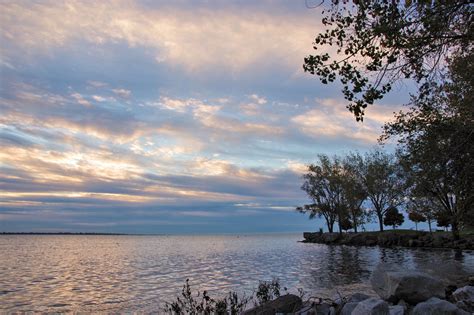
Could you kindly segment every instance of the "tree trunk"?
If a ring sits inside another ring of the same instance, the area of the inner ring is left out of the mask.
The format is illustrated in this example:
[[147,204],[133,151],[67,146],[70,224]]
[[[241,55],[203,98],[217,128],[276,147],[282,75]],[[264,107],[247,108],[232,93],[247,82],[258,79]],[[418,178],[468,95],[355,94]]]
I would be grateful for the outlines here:
[[379,222],[380,231],[382,232],[384,231],[383,222],[383,218],[381,214],[377,214]]
[[417,232],[418,231],[417,226],[417,222],[415,222],[415,227]]
[[342,221],[340,214],[338,216],[338,222],[339,234],[342,234],[341,219]]
[[460,238],[458,224],[457,222],[453,222],[451,226],[452,228],[453,239],[455,240],[459,240]]
[[432,232],[431,221],[432,220],[428,219],[429,231],[431,234]]
[[326,217],[325,216],[326,224],[328,228],[329,233],[332,233],[333,227],[330,223],[330,220]]
[[327,220],[327,224],[329,233],[333,233],[333,227],[334,223],[329,221],[330,220]]

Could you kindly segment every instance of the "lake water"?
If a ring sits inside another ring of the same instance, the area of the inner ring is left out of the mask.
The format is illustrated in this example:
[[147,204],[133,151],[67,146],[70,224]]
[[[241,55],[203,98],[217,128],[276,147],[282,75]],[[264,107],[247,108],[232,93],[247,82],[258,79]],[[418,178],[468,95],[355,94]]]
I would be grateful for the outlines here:
[[0,312],[23,311],[56,312],[80,311],[85,312],[159,312],[164,302],[172,300],[180,291],[187,278],[194,289],[222,292],[232,290],[249,293],[258,285],[258,281],[276,278],[291,291],[301,288],[312,295],[331,296],[337,291],[346,294],[353,292],[371,290],[368,281],[371,272],[380,261],[394,263],[405,268],[426,270],[434,273],[440,265],[450,262],[458,272],[474,274],[474,253],[439,250],[384,249],[380,248],[335,246],[299,243],[303,236],[292,234],[272,235],[202,236],[0,236]]

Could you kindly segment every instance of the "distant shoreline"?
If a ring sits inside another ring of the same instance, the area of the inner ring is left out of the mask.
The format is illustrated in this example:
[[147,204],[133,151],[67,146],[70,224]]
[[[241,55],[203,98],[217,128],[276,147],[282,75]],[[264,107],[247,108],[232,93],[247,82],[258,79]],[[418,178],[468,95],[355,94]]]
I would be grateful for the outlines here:
[[113,236],[131,236],[138,235],[136,236],[143,235],[165,235],[163,234],[137,234],[115,233],[110,233],[88,232],[0,232],[0,235],[99,235],[108,236],[106,235]]

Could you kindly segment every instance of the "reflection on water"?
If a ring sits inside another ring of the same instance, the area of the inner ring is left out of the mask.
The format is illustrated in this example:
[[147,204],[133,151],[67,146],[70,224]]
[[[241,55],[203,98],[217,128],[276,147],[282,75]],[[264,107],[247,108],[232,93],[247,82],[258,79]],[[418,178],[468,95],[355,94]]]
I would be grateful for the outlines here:
[[314,294],[330,296],[336,291],[348,293],[360,290],[369,290],[368,279],[372,270],[381,261],[392,263],[408,268],[437,272],[433,269],[448,261],[457,262],[452,268],[465,273],[474,273],[474,253],[447,251],[369,248],[297,243],[301,235],[254,235],[250,236],[0,236],[0,311],[45,311],[54,312],[77,311],[138,311],[149,312],[159,310],[163,302],[174,298],[188,277],[195,289],[225,292],[230,290],[249,291],[255,288],[259,280],[270,280],[276,276],[282,285],[294,289],[301,288]]

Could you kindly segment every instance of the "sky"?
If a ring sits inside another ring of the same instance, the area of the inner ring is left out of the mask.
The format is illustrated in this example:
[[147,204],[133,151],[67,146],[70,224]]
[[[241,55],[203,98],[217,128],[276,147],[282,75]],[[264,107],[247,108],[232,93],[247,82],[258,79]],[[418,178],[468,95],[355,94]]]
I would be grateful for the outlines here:
[[366,151],[376,146],[381,127],[407,100],[407,87],[399,87],[380,103],[368,109],[364,123],[357,123],[347,108],[338,85],[324,85],[316,78],[302,71],[303,58],[312,53],[312,41],[321,29],[321,8],[311,8],[312,1],[212,1],[0,1],[0,231],[163,233],[182,234],[211,233],[297,232],[318,229],[324,223],[295,212],[295,207],[310,202],[300,188],[305,165],[315,161],[317,154],[343,154],[351,150]]

